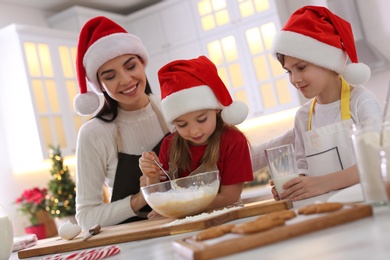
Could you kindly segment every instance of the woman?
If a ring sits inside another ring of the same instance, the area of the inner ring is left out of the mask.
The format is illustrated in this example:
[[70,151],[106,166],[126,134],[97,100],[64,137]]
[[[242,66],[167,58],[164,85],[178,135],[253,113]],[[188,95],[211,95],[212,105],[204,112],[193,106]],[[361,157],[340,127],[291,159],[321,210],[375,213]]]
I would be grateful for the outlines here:
[[[148,55],[139,38],[126,32],[122,27],[107,18],[99,16],[91,19],[83,26],[79,37],[77,59],[77,70],[80,93],[75,99],[75,110],[82,115],[94,114],[99,105],[99,97],[95,94],[104,94],[104,105],[96,115],[81,127],[78,135],[76,155],[77,159],[76,174],[76,218],[80,226],[85,230],[96,224],[107,226],[143,219],[150,210],[140,192],[140,178],[142,174],[138,165],[138,160],[144,149],[152,150],[158,154],[160,142],[169,130],[161,113],[159,97],[152,95],[146,78],[145,69],[148,63]],[[111,203],[103,203],[103,184],[108,186],[111,192]],[[87,84],[92,88],[93,92],[87,90]]]

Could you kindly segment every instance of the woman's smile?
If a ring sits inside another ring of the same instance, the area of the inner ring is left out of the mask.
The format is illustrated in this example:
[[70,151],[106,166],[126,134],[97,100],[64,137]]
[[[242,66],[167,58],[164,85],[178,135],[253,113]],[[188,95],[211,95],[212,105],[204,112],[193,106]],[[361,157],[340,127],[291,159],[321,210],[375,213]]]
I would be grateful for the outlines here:
[[123,90],[119,93],[126,95],[126,96],[130,96],[134,95],[136,91],[138,88],[138,84],[135,85],[130,87],[125,89],[126,90]]

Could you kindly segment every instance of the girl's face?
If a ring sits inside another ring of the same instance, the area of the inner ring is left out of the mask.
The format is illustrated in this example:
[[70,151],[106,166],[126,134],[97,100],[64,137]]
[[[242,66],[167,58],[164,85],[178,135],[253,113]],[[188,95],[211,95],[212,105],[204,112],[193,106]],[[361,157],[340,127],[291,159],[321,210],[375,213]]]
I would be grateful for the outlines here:
[[299,90],[300,90],[304,97],[310,99],[316,97],[318,103],[323,104],[331,103],[340,99],[340,95],[341,83],[339,76],[336,72],[330,70],[296,58],[289,56],[284,56],[284,67],[289,75],[290,82]]
[[146,87],[146,78],[144,65],[142,60],[138,56],[131,54],[125,54],[112,59],[103,64],[97,71],[97,76],[102,87],[102,91],[105,91],[112,98],[118,102],[120,108],[127,111],[136,110],[145,107],[149,102],[147,97],[144,92]]
[[193,145],[204,145],[208,143],[209,138],[214,132],[216,127],[217,121],[217,117],[218,109],[206,109],[188,113],[181,116],[175,119],[173,123],[177,131],[181,137],[188,141]]

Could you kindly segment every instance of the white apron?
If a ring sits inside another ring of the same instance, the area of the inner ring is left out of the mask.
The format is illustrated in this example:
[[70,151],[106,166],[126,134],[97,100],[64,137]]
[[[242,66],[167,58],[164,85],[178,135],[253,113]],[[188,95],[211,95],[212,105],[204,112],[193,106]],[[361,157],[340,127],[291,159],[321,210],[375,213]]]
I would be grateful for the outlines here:
[[342,121],[329,125],[315,129],[311,129],[311,123],[316,101],[315,97],[311,105],[308,124],[308,131],[304,132],[303,139],[305,148],[306,158],[308,165],[308,174],[311,176],[316,176],[323,175],[342,170],[351,167],[356,163],[353,151],[353,147],[350,137],[350,130],[351,126],[354,122],[350,112],[350,86],[345,80],[341,78],[342,82],[341,97],[340,104]]

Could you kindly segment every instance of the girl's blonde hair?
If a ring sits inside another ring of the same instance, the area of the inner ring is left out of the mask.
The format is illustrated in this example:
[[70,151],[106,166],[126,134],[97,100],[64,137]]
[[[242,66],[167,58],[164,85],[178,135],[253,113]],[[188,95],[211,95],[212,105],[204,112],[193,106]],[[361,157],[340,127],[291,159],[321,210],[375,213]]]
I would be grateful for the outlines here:
[[[220,142],[222,134],[226,128],[231,128],[240,131],[237,127],[226,124],[221,117],[220,113],[217,114],[216,128],[211,136],[210,136],[206,150],[199,164],[204,164],[207,170],[212,170],[214,165],[216,165],[219,159],[220,151]],[[177,131],[175,133],[170,150],[170,163],[177,167],[179,173],[185,171],[190,171],[191,164],[192,160],[190,152],[189,147],[188,141],[181,137]]]

